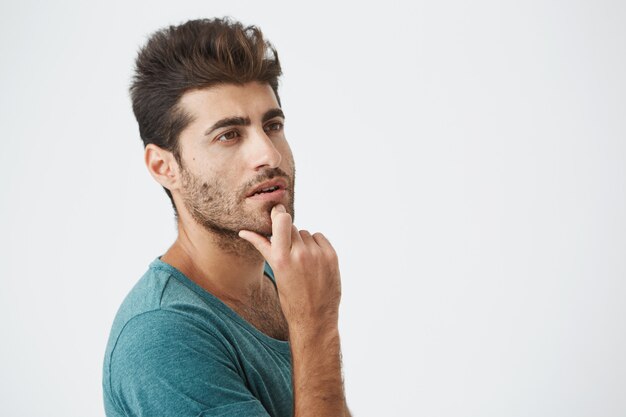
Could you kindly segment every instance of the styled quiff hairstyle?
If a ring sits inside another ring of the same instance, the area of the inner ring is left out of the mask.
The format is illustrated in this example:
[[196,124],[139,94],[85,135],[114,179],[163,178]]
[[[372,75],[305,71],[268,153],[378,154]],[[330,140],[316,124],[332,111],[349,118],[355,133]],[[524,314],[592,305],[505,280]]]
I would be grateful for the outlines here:
[[[252,81],[267,83],[273,90],[280,106],[278,91],[278,78],[282,73],[277,52],[271,44],[263,38],[261,30],[254,26],[245,26],[228,18],[192,20],[178,26],[170,26],[153,33],[137,55],[134,77],[130,88],[133,110],[139,126],[139,132],[145,148],[147,144],[152,143],[172,153],[179,165],[183,167],[179,144],[179,135],[193,119],[179,107],[179,101],[185,92],[227,83],[240,85]],[[176,218],[178,214],[170,191],[163,187],[171,201]]]

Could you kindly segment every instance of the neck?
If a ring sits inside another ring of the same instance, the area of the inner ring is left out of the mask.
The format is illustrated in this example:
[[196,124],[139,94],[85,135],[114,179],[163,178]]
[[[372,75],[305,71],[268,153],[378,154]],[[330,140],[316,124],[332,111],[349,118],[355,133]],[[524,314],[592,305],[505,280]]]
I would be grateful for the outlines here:
[[175,267],[197,284],[206,290],[224,301],[232,301],[245,302],[251,298],[253,294],[266,285],[268,280],[264,276],[264,258],[251,244],[238,236],[225,231],[220,233],[209,231],[194,223],[178,220],[178,236],[175,242],[161,258],[161,260]]

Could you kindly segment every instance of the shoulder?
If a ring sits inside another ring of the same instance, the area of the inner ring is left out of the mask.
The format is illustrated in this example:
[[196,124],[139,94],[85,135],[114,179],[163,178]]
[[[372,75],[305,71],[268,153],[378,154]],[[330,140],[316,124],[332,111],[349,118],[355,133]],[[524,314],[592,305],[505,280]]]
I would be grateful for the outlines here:
[[185,354],[186,350],[193,350],[206,354],[211,354],[218,350],[224,354],[229,355],[222,338],[212,327],[189,316],[173,310],[159,308],[154,310],[144,312],[129,319],[119,333],[111,352],[111,363],[121,367],[129,366],[126,361],[133,361],[130,365],[135,366],[138,361],[147,365],[153,360],[160,360],[160,355],[172,353],[179,357]]
[[107,357],[116,349],[122,340],[127,343],[147,337],[147,332],[159,333],[163,338],[175,331],[181,331],[185,334],[196,334],[208,328],[217,321],[212,307],[202,300],[200,296],[174,276],[171,270],[160,266],[162,262],[158,263],[154,261],[147,272],[140,278],[127,295],[121,304],[117,312],[110,332],[107,350]]
[[109,380],[105,392],[118,410],[145,410],[147,415],[197,415],[203,410],[224,408],[244,411],[242,415],[259,415],[245,412],[250,407],[258,408],[259,402],[248,390],[244,375],[233,352],[229,350],[221,337],[194,319],[175,311],[157,309],[135,316],[126,323],[111,354],[109,365]]
[[149,380],[159,373],[178,372],[167,367],[172,363],[189,363],[196,367],[201,361],[209,365],[216,362],[234,368],[236,361],[236,355],[232,346],[227,341],[219,319],[208,305],[198,300],[197,294],[187,289],[167,271],[151,267],[131,290],[119,308],[109,335],[103,366],[103,386],[106,391],[112,391],[126,384],[144,379]]

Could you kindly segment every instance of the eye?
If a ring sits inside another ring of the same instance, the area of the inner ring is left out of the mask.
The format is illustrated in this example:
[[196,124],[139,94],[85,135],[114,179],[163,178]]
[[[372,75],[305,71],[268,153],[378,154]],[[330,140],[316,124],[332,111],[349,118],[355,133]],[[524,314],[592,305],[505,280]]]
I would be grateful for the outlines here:
[[265,126],[265,131],[280,131],[284,128],[284,124],[281,122],[273,122]]
[[228,142],[240,136],[239,134],[240,133],[235,130],[231,131],[229,131],[224,133],[216,138],[216,141],[221,142]]

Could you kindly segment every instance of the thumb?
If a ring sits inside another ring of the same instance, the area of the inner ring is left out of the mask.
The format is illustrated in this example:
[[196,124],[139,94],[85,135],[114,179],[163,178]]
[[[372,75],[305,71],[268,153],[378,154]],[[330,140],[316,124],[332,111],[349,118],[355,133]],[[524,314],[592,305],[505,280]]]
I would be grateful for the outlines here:
[[245,230],[240,230],[238,234],[241,238],[249,242],[262,254],[265,259],[269,259],[271,252],[271,244],[269,240],[265,237],[261,235],[251,231]]

